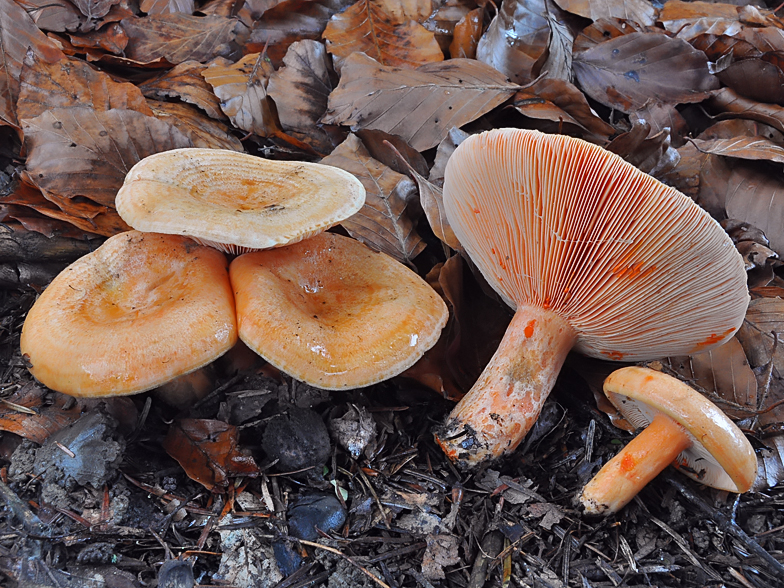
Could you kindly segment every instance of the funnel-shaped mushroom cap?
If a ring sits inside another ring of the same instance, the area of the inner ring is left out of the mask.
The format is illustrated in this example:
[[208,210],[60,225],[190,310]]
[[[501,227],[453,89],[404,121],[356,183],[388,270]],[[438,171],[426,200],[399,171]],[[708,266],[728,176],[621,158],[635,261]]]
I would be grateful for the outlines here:
[[353,175],[336,167],[314,163],[270,160],[228,150],[193,148],[185,148],[158,153],[141,160],[130,170],[116,197],[116,209],[126,223],[138,230],[170,234],[185,235],[232,253],[275,247],[295,242],[325,230],[354,214],[364,205],[365,189]]
[[154,388],[176,377],[206,365],[231,348],[237,340],[234,304],[224,254],[212,248],[201,246],[184,237],[132,231],[111,237],[101,247],[70,265],[53,280],[28,313],[21,336],[21,350],[30,363],[33,376],[51,389],[77,396],[107,396],[133,394]]
[[319,388],[334,390],[367,386],[399,374],[412,365],[437,341],[448,316],[446,305],[431,287],[415,273],[385,254],[373,251],[358,241],[331,233],[323,233],[309,239],[287,247],[245,254],[235,259],[230,265],[230,277],[235,294],[239,335],[247,345],[271,363],[293,377]]
[[604,382],[604,391],[608,398],[624,417],[637,429],[645,429],[658,413],[663,413],[685,428],[692,445],[679,454],[673,465],[684,474],[705,485],[732,492],[746,492],[751,488],[757,473],[757,461],[753,448],[741,431],[717,406],[686,384],[675,378],[646,368],[631,366],[613,372]]
[[498,129],[470,137],[459,146],[448,161],[444,189],[444,206],[453,231],[487,280],[511,307],[531,305],[550,310],[564,318],[577,334],[575,349],[588,355],[613,359],[636,360],[701,351],[726,341],[741,325],[749,299],[743,261],[721,226],[691,200],[598,146],[574,138],[516,129]]

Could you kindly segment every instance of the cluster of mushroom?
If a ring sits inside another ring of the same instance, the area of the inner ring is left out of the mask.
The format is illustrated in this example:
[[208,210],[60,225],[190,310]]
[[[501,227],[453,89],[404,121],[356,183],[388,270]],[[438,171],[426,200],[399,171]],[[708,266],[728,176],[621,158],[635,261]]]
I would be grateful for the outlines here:
[[[743,260],[720,225],[691,200],[600,147],[575,138],[518,129],[497,129],[469,137],[458,146],[446,165],[443,202],[449,223],[465,250],[490,285],[515,312],[499,348],[471,390],[460,401],[436,433],[436,440],[451,460],[464,467],[474,467],[515,449],[535,422],[570,349],[609,360],[641,361],[708,350],[728,340],[742,324],[749,299]],[[748,488],[753,452],[745,451],[745,471],[723,486],[738,491]],[[612,510],[604,497],[585,499],[599,510]],[[727,428],[725,419],[715,429]]]
[[[157,154],[140,161],[129,173],[116,199],[117,211],[135,230],[112,237],[94,252],[76,261],[54,279],[27,314],[20,344],[32,375],[52,389],[76,396],[101,396],[131,394],[150,390],[216,360],[240,339],[268,361],[296,379],[330,390],[367,386],[399,374],[413,364],[436,342],[447,319],[446,305],[427,283],[407,267],[353,239],[324,231],[358,211],[364,203],[364,187],[353,175],[328,165],[271,161],[229,151],[202,149],[180,149]],[[226,253],[239,254],[229,265]]]

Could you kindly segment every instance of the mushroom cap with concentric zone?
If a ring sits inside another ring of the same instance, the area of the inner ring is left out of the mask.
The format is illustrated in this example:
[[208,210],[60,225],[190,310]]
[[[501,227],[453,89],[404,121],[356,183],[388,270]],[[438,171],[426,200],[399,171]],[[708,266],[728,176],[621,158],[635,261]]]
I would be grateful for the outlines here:
[[446,304],[423,279],[399,262],[350,238],[331,233],[322,234],[286,247],[248,253],[234,259],[230,266],[230,276],[235,295],[239,336],[252,349],[273,365],[295,378],[316,387],[333,390],[363,387],[396,376],[415,363],[438,339],[448,317]]
[[640,429],[647,427],[658,412],[664,414],[683,426],[693,444],[681,453],[672,464],[684,474],[705,485],[732,492],[746,492],[751,488],[757,474],[758,464],[753,448],[743,433],[719,408],[698,392],[676,378],[647,368],[632,366],[615,370],[604,382],[604,391],[610,401],[635,428]]
[[194,148],[183,148],[155,154],[138,161],[128,173],[115,201],[118,214],[133,228],[144,231],[185,235],[230,253],[237,253],[286,245],[314,235],[344,220],[362,208],[365,200],[365,188],[352,174],[332,166],[306,162],[269,160],[229,150]]
[[237,341],[236,319],[225,254],[212,248],[202,246],[185,237],[130,231],[112,237],[94,251],[71,264],[56,277],[37,300],[26,317],[21,336],[21,350],[30,365],[31,374],[47,387],[70,395],[96,397],[133,394],[151,389],[208,364],[231,348]]
[[694,353],[714,347],[729,339],[741,325],[749,299],[743,260],[721,226],[685,195],[665,185],[601,147],[570,137],[517,129],[498,129],[472,136],[459,145],[447,163],[443,200],[449,222],[462,245],[490,284],[510,306],[533,305],[558,313],[576,332],[575,349],[589,356],[628,361]]

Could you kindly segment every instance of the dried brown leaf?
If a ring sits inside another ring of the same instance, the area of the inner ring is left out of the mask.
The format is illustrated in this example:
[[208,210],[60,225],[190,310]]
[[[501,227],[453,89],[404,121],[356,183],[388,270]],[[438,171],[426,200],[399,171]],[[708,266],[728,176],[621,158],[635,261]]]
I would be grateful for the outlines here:
[[772,104],[765,104],[740,96],[733,90],[729,88],[722,88],[713,94],[707,102],[710,107],[721,112],[726,116],[745,118],[767,124],[784,133],[784,107]]
[[63,53],[38,29],[23,8],[11,0],[0,0],[0,123],[18,127],[18,120],[15,110],[20,88],[20,77],[25,57],[29,51],[38,59],[49,62],[54,62],[64,57]]
[[590,97],[607,106],[629,113],[642,107],[649,101],[671,104],[698,102],[706,98],[711,91],[719,87],[719,80],[709,72],[707,58],[704,53],[693,48],[685,41],[671,38],[664,34],[635,32],[607,41],[575,54],[574,61],[575,74],[581,87]]
[[554,0],[564,10],[595,21],[600,19],[615,18],[632,21],[649,27],[655,24],[656,9],[651,4],[643,0]]
[[144,97],[137,87],[128,82],[116,82],[108,75],[91,67],[82,60],[70,57],[51,63],[30,57],[26,59],[21,74],[21,84],[17,108],[19,119],[28,119],[33,118],[53,108],[89,107],[95,110],[123,109],[134,110],[146,115],[153,115]]
[[158,99],[176,98],[195,105],[202,109],[212,118],[222,120],[226,118],[220,107],[220,101],[202,75],[205,65],[195,61],[187,61],[177,65],[171,69],[139,85],[139,88],[146,97]]
[[237,128],[265,137],[275,134],[278,124],[267,96],[266,86],[272,69],[262,54],[254,53],[246,56],[236,63],[213,63],[203,71],[202,75],[220,100],[221,108]]
[[691,139],[695,146],[703,153],[753,160],[766,160],[784,163],[784,146],[778,144],[763,136],[741,136],[733,138]]
[[346,170],[356,176],[366,188],[366,202],[361,210],[340,224],[354,237],[408,265],[424,249],[425,244],[415,230],[415,224],[409,215],[408,206],[416,196],[416,187],[413,181],[372,158],[357,136],[352,134],[321,162]]
[[180,13],[191,15],[195,9],[195,4],[194,0],[141,0],[140,5],[140,10],[147,14],[157,14]]
[[484,10],[481,8],[476,8],[464,16],[461,20],[457,22],[454,28],[452,41],[449,47],[449,53],[451,58],[467,58],[472,59],[476,57],[476,52],[478,44],[483,32],[483,26]]
[[149,105],[157,118],[172,125],[184,134],[191,142],[194,147],[218,149],[228,149],[238,151],[245,151],[239,139],[232,134],[232,129],[227,124],[209,117],[200,110],[187,104],[149,100]]
[[170,124],[132,110],[113,109],[105,111],[96,111],[89,107],[53,108],[36,117],[22,121],[27,153],[27,170],[36,185],[44,191],[68,198],[83,196],[113,209],[115,195],[132,165],[147,155],[179,147],[188,147],[192,144],[184,135]]
[[25,9],[40,30],[54,32],[77,31],[84,27],[89,28],[86,17],[68,0],[21,0],[17,3]]
[[74,4],[84,16],[91,20],[99,19],[108,14],[112,6],[119,3],[121,0],[72,0]]
[[188,476],[211,491],[225,491],[232,476],[256,477],[259,473],[259,469],[251,456],[244,453],[238,448],[238,432],[236,427],[217,420],[195,419],[184,419],[173,423],[163,443],[164,448],[183,468]]
[[[414,17],[418,17],[421,11],[419,7],[425,5],[430,6],[430,0],[423,2],[415,1],[408,3],[413,10],[406,10],[409,6],[396,0],[359,0],[344,11],[333,16],[326,25],[323,36],[327,43],[327,50],[340,61],[354,53],[363,52],[384,65],[404,67],[416,67],[423,64],[442,61],[443,54],[433,33],[422,26]],[[432,8],[427,13],[428,17]]]
[[209,16],[199,17],[177,13],[171,14],[152,15],[142,18],[125,18],[120,22],[130,39],[126,52],[126,58],[143,63],[151,63],[162,59],[172,64],[176,64],[191,60],[199,62],[207,62],[218,56],[233,60],[237,59],[241,54],[241,48],[249,32],[248,28],[238,20],[219,16]]
[[317,152],[327,154],[334,148],[329,135],[318,126],[318,121],[326,111],[328,98],[335,85],[330,59],[323,44],[312,40],[304,40],[292,43],[283,59],[284,66],[271,74],[267,89],[268,95],[275,103],[279,121],[282,127],[287,133],[308,144]]
[[427,546],[423,555],[422,564],[422,573],[428,580],[438,580],[446,577],[443,567],[460,563],[461,559],[458,551],[461,541],[460,537],[447,533],[442,533],[438,534],[431,534],[426,537],[426,542]]
[[[734,61],[727,67],[717,73],[717,77],[725,84],[747,98],[761,102],[784,104],[784,74],[778,63],[770,63],[770,54],[766,54],[758,58],[753,58]],[[780,61],[774,58],[774,62]]]
[[350,55],[343,64],[340,83],[329,97],[328,110],[321,122],[347,125],[356,128],[378,129],[401,137],[420,152],[437,145],[453,126],[459,127],[490,111],[514,94],[519,87],[508,82],[503,74],[481,62],[464,59],[452,59],[441,63],[425,65],[415,70],[385,67],[362,53]]

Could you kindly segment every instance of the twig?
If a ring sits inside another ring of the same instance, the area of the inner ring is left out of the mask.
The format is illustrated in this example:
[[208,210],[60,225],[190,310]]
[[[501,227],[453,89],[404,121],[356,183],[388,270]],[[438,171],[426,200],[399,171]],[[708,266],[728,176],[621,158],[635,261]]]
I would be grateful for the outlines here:
[[689,501],[711,517],[716,524],[725,532],[730,534],[743,543],[748,550],[762,559],[771,569],[777,577],[784,577],[784,565],[777,560],[752,538],[748,536],[742,528],[721,511],[713,508],[691,490],[680,480],[671,474],[665,472],[659,475],[683,495]]
[[299,543],[320,549],[326,550],[343,558],[356,567],[383,588],[391,588],[391,587],[364,567],[337,549],[324,545],[315,542],[299,539]]

